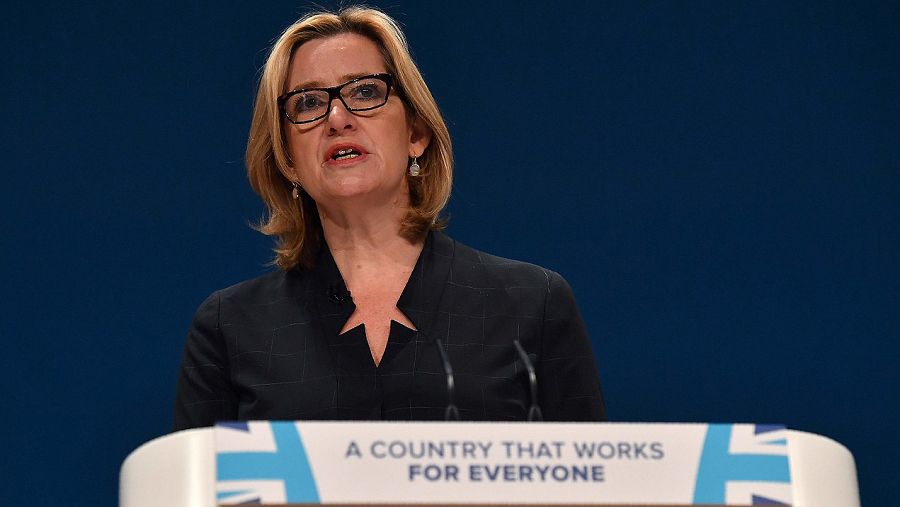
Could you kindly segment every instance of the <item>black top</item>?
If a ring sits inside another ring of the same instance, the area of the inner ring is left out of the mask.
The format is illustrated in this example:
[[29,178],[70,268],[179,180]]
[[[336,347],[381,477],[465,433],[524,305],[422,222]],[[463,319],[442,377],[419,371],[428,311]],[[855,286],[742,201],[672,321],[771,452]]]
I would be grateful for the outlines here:
[[512,341],[517,338],[532,358],[537,375],[540,405],[546,421],[603,421],[605,414],[594,357],[569,285],[556,273],[533,265],[492,256],[468,247],[439,232],[430,233],[397,305],[418,330],[414,331],[393,321],[382,362],[374,365],[362,324],[340,336],[341,328],[356,308],[327,246],[322,248],[314,270],[276,271],[213,293],[199,307],[187,337],[175,405],[174,429],[209,426],[220,420],[443,420],[447,401],[447,381],[434,338],[440,338],[453,368],[456,386],[455,401],[463,420],[524,421],[530,401],[528,377]]

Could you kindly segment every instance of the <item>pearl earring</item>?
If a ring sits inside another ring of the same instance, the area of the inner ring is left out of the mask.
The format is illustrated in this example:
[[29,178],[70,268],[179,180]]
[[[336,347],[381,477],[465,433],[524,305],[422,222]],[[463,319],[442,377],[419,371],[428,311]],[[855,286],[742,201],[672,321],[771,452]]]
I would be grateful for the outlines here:
[[413,160],[409,167],[409,175],[413,177],[418,177],[420,174],[420,167],[418,163],[417,162],[417,157],[413,155]]
[[300,187],[298,183],[296,182],[292,182],[293,186],[292,194],[292,198],[295,200],[299,199],[300,195],[299,191]]

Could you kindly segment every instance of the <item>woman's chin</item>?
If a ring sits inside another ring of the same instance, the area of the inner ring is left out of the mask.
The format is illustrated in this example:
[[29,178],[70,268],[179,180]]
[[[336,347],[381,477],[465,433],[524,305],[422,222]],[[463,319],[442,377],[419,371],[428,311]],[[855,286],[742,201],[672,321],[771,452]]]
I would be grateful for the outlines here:
[[356,197],[365,196],[373,193],[376,189],[372,182],[364,180],[366,178],[359,178],[349,177],[340,182],[329,189],[329,193],[335,197]]
[[346,171],[341,174],[332,174],[332,177],[323,180],[320,193],[327,199],[334,199],[371,198],[378,200],[395,197],[404,190],[402,177],[395,181],[387,181],[383,178],[379,178],[375,172],[368,172]]
[[326,201],[341,201],[345,202],[349,201],[370,202],[375,203],[384,201],[387,202],[394,200],[396,192],[391,192],[369,181],[357,181],[352,180],[342,182],[338,185],[329,186],[326,190],[324,197]]

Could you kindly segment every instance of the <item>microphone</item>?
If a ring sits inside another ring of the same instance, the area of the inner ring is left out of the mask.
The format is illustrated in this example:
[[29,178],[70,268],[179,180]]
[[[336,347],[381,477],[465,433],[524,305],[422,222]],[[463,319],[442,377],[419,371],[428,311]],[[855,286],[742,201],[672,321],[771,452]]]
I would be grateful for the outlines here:
[[446,377],[447,382],[448,402],[445,412],[445,421],[459,421],[460,418],[458,410],[454,403],[455,383],[452,368],[447,355],[443,348],[442,342],[438,339],[434,339]]
[[336,304],[341,304],[350,299],[351,295],[350,291],[340,288],[337,284],[331,283],[327,288],[325,293],[329,300]]
[[518,339],[514,339],[513,343],[521,360],[524,364],[527,371],[530,391],[530,405],[528,410],[527,419],[530,422],[543,422],[543,416],[537,402],[538,398],[537,381],[536,373],[533,364],[528,355],[520,343]]

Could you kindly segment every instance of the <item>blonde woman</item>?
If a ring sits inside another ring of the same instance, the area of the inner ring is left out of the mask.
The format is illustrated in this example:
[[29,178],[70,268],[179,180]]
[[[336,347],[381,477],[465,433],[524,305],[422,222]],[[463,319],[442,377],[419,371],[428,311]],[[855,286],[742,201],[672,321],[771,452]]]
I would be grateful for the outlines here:
[[[539,406],[545,420],[602,420],[605,415],[593,354],[569,286],[557,273],[536,266],[489,255],[460,244],[443,233],[439,214],[449,198],[452,179],[452,153],[448,130],[394,20],[373,8],[349,8],[336,13],[313,13],[291,25],[273,46],[260,81],[247,152],[247,168],[251,184],[270,210],[259,230],[276,238],[276,271],[213,293],[199,308],[186,341],[175,408],[175,429],[212,425],[217,420],[280,419],[372,419],[443,420],[451,401],[462,420],[524,420]],[[448,392],[447,369],[451,368],[455,387]]]

